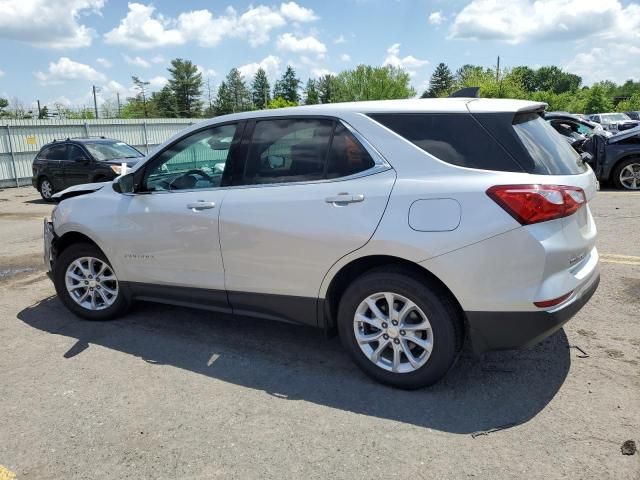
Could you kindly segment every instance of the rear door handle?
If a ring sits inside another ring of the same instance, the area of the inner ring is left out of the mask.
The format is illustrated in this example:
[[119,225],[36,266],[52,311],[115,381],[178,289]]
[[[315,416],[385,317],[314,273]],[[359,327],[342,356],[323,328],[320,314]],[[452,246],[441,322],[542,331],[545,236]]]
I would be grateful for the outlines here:
[[362,202],[365,198],[363,194],[357,194],[353,195],[348,193],[340,193],[339,195],[326,197],[325,200],[326,203],[337,204],[345,204]]
[[215,207],[215,202],[196,201],[198,202],[188,203],[186,208],[196,211],[211,209]]

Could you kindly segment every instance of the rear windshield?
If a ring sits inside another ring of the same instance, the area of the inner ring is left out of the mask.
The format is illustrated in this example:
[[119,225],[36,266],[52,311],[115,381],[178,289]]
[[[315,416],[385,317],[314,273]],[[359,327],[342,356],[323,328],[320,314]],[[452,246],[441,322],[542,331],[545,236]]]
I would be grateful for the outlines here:
[[435,157],[445,162],[469,168],[551,175],[578,174],[584,172],[587,168],[573,148],[537,113],[514,114],[510,113],[466,114],[439,114],[435,113],[415,114],[394,114],[370,114],[372,118]]
[[131,146],[123,142],[115,142],[111,143],[107,142],[83,142],[84,145],[96,160],[101,161],[106,161],[115,159],[134,158],[142,157],[141,153]]
[[586,167],[578,154],[562,136],[537,113],[515,114],[513,121],[513,129],[538,168],[534,173],[558,175],[565,174],[575,174],[584,172]]

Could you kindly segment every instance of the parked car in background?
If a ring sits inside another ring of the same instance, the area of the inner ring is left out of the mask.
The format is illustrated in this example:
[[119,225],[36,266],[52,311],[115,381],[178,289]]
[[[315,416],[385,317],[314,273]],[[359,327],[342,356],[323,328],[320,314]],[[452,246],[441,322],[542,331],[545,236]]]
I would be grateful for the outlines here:
[[599,124],[566,112],[545,112],[544,117],[547,122],[557,131],[561,134],[572,144],[576,141],[581,141],[596,133],[610,137],[612,133],[606,130]]
[[631,190],[640,190],[640,127],[624,131],[609,137],[605,137],[601,135],[593,135],[583,142],[579,149],[591,155],[589,162],[600,181],[607,181],[617,188]]
[[57,194],[51,222],[44,222],[45,261],[60,299],[71,312],[88,320],[105,320],[124,315],[133,299],[141,299],[303,324],[338,332],[347,351],[364,372],[379,381],[403,388],[415,388],[435,383],[452,367],[467,337],[476,352],[531,346],[560,329],[590,298],[600,282],[595,226],[588,203],[596,193],[596,177],[580,157],[541,117],[546,104],[519,100],[460,98],[327,104],[225,115],[193,125],[161,145],[152,155],[113,182],[76,186]]
[[32,167],[32,184],[40,193],[44,200],[50,201],[53,194],[73,185],[112,180],[121,173],[121,164],[126,163],[128,167],[133,167],[144,155],[134,147],[118,140],[101,137],[87,137],[85,138],[68,138],[64,140],[54,141],[43,146],[35,157]]
[[636,127],[640,125],[640,121],[633,120],[624,113],[601,113],[590,115],[589,119],[602,125],[604,129],[615,133]]
[[640,121],[640,111],[627,111],[629,112],[624,112],[625,114],[631,118],[631,119]]

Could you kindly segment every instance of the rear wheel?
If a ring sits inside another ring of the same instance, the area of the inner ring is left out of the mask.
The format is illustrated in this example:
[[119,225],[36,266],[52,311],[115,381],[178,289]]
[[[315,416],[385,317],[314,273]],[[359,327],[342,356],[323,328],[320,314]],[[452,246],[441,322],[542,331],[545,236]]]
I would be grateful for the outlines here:
[[358,366],[368,375],[376,380],[399,388],[414,389],[430,385],[441,379],[452,366],[461,346],[462,335],[459,314],[448,293],[432,282],[415,280],[414,275],[398,270],[380,269],[365,274],[354,282],[343,295],[338,312],[338,326],[342,342]]
[[52,202],[52,196],[55,192],[53,186],[51,182],[47,177],[43,177],[39,182],[38,186],[38,190],[44,200],[48,202]]
[[618,189],[640,190],[640,158],[631,158],[621,161],[615,168],[613,174],[613,183]]
[[77,315],[88,320],[105,320],[115,318],[125,313],[129,305],[128,300],[111,266],[102,251],[94,245],[86,243],[78,243],[70,246],[60,254],[55,263],[54,276],[54,282],[57,294],[67,308]]

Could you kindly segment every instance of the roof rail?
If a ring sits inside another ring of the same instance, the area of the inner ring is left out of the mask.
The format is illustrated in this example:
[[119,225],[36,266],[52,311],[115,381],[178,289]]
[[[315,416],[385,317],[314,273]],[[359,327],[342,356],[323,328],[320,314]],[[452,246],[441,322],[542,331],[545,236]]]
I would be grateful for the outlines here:
[[105,139],[108,137],[95,135],[94,136],[90,135],[84,135],[86,136],[73,137],[66,139],[68,140],[73,139],[90,138],[94,138]]
[[478,92],[479,94],[480,87],[467,87],[458,90],[450,94],[448,98],[456,98],[460,97],[473,98],[479,98]]

